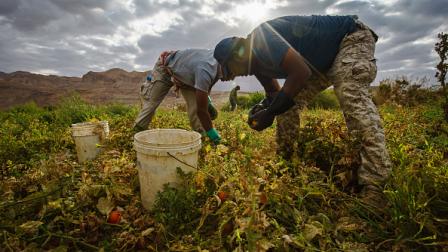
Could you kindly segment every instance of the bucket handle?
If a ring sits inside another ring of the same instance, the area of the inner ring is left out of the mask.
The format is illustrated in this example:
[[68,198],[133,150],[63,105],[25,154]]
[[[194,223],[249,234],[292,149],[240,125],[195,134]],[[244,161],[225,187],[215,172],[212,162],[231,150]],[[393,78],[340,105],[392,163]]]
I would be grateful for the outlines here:
[[198,168],[191,165],[179,159],[169,152],[167,152],[168,155],[173,158],[179,162],[192,168],[198,170]]
[[[196,169],[196,171],[200,171],[199,170],[198,168],[191,165],[179,159],[169,152],[167,152],[168,155],[176,160],[181,163],[190,167],[194,169]],[[216,178],[214,176],[204,171],[202,171],[203,173],[212,178]]]

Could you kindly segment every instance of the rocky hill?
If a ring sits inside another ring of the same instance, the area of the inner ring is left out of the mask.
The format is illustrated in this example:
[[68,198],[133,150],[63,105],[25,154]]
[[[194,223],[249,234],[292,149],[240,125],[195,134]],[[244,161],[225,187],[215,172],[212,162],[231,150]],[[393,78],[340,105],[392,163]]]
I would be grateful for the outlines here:
[[[81,77],[68,77],[52,75],[43,75],[20,71],[9,73],[0,72],[0,110],[6,110],[16,105],[20,105],[33,101],[40,106],[55,105],[63,98],[77,93],[87,102],[95,104],[115,103],[134,104],[140,103],[139,92],[141,84],[148,72],[128,72],[118,68],[114,68],[104,72],[94,72],[90,71]],[[170,92],[161,104],[164,107],[172,107],[185,103],[181,97],[177,98],[173,87]],[[212,91],[211,97],[215,105],[219,107],[228,102],[229,91]],[[242,95],[248,92],[238,92]]]
[[115,68],[104,72],[89,72],[80,78],[78,77],[69,77],[50,75],[43,75],[20,71],[9,73],[0,72],[0,109],[7,109],[15,105],[19,105],[28,102],[33,101],[42,106],[56,104],[62,98],[77,92],[84,100],[93,103],[103,103],[116,102],[130,104],[134,104],[139,102],[139,98],[138,94],[141,82],[146,76],[146,72],[130,72],[120,69]]

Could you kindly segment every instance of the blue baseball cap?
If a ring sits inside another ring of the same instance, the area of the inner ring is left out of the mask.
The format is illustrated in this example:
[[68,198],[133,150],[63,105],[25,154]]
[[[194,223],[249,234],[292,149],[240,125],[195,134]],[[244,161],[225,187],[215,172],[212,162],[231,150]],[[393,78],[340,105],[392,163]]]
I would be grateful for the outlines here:
[[230,37],[222,40],[216,45],[213,56],[214,56],[217,61],[222,65],[225,65],[227,62],[232,56],[236,48],[240,43],[243,38],[235,37]]
[[223,73],[224,76],[228,76],[230,72],[227,66],[227,61],[231,58],[236,47],[242,38],[234,37],[230,37],[222,40],[215,46],[213,57],[219,62],[222,67]]

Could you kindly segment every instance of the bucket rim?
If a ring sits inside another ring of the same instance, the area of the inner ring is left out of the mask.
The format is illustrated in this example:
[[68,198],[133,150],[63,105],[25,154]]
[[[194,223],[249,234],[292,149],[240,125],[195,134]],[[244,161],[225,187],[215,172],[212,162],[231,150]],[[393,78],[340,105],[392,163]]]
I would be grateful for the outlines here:
[[[169,147],[177,146],[182,147],[191,145],[195,145],[198,141],[200,145],[202,135],[199,133],[194,131],[190,131],[183,129],[167,129],[161,128],[159,129],[151,129],[142,131],[135,134],[133,138],[134,138],[134,143],[137,143],[141,145],[150,146],[157,146],[158,148]],[[191,135],[195,135],[193,139],[191,140],[180,142],[173,144],[160,143],[160,142],[147,141],[143,142],[143,141],[139,139],[139,137],[145,134],[151,133],[168,132],[172,132],[174,131],[191,134]]]
[[88,127],[95,127],[99,125],[97,124],[101,124],[103,126],[108,126],[108,121],[106,120],[102,120],[104,121],[88,122],[82,122],[71,124],[71,127],[79,128]]
[[139,145],[139,144],[134,142],[134,150],[139,154],[147,155],[152,156],[165,156],[181,154],[182,155],[186,155],[192,153],[197,152],[201,149],[202,145],[200,142],[194,145],[178,148],[163,148],[151,147]]

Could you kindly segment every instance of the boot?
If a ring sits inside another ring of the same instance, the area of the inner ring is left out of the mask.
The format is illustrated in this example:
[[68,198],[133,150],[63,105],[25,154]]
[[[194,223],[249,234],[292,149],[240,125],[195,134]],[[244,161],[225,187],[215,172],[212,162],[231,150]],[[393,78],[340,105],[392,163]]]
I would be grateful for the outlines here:
[[366,205],[377,209],[383,209],[387,207],[388,203],[388,202],[380,187],[373,185],[364,185],[360,192],[359,192],[358,196],[361,202]]

